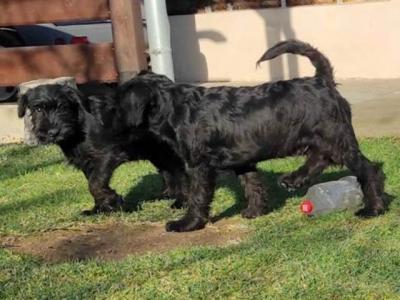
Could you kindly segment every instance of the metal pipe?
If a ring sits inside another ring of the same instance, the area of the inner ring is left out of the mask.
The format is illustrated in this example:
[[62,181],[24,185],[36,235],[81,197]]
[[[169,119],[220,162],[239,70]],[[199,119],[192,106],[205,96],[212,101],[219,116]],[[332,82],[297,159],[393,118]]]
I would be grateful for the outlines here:
[[172,55],[170,36],[170,27],[167,13],[166,2],[165,0],[144,0],[145,15],[147,27],[148,40],[152,71],[156,73],[165,75],[174,81],[174,73]]

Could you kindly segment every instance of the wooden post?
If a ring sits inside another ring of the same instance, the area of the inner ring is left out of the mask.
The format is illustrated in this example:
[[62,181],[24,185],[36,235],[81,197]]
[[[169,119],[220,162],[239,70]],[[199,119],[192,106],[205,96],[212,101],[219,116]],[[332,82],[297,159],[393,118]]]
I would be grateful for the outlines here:
[[115,55],[119,76],[120,84],[134,77],[142,70],[147,69],[144,41],[142,19],[140,5],[140,0],[110,0],[111,17],[112,23],[114,44],[115,48]]

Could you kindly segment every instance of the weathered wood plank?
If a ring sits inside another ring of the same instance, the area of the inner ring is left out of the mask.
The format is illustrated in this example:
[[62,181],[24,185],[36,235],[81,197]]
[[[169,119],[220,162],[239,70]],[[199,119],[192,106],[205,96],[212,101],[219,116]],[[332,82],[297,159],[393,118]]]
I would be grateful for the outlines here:
[[0,26],[5,26],[24,25],[42,23],[50,23],[66,21],[85,20],[95,20],[110,19],[109,0],[0,0]]
[[113,45],[110,43],[103,44],[71,45],[36,47],[10,48],[4,48],[0,50],[0,85],[5,86],[13,86],[23,82],[41,78],[54,78],[64,76],[74,76],[78,84],[90,81],[100,81],[109,82],[118,80],[118,72],[115,63],[113,51]]

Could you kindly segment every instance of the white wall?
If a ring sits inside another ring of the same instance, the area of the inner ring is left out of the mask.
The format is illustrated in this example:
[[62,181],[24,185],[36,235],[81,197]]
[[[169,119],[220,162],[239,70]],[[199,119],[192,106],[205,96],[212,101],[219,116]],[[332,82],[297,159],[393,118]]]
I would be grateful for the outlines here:
[[294,38],[308,42],[317,47],[330,59],[335,69],[336,78],[400,78],[400,0],[352,4],[304,6],[289,8],[235,11],[170,17],[173,53],[176,79],[180,81],[262,81],[313,74],[313,68],[306,59],[290,55],[273,61],[263,63],[261,68],[255,69],[255,63],[265,51],[279,41]]

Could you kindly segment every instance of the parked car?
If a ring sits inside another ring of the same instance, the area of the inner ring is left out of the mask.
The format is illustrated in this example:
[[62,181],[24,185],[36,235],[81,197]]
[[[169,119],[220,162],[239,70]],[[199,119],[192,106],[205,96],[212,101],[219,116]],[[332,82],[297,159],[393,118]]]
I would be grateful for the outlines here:
[[[15,31],[11,29],[7,28],[4,28],[0,30],[0,48],[7,47],[16,47],[24,45],[23,41]],[[0,102],[9,101],[15,99],[15,97],[17,90],[13,87],[0,87]]]

